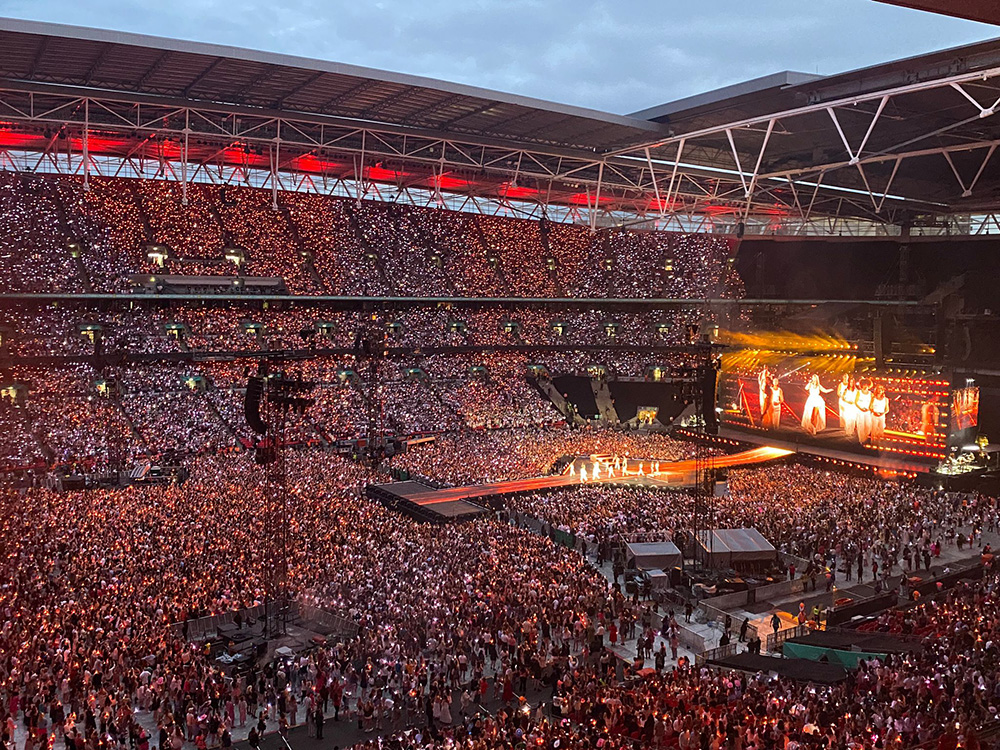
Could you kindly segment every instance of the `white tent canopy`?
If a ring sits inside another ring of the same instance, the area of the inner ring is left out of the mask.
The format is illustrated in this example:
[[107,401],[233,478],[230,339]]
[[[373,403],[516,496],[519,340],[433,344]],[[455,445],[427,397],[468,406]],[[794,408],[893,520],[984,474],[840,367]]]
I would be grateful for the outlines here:
[[665,541],[653,543],[630,543],[626,545],[627,552],[626,557],[627,562],[634,560],[634,567],[644,570],[658,569],[666,571],[682,563],[682,553],[674,543]]
[[769,562],[775,559],[776,549],[760,532],[753,528],[741,528],[737,529],[714,529],[699,539],[698,543],[706,564],[712,567],[735,567]]

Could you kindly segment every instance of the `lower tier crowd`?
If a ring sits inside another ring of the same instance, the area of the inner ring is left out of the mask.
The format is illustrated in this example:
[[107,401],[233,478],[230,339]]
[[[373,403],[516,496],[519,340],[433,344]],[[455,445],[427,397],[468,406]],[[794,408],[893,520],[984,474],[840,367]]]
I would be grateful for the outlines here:
[[[231,612],[260,603],[268,593],[268,502],[261,492],[261,470],[248,455],[206,455],[192,462],[190,479],[182,485],[59,493],[35,488],[0,494],[0,732],[9,750],[104,750],[226,747],[250,728],[251,746],[272,726],[352,722],[383,741],[362,741],[357,748],[668,748],[901,748],[940,738],[971,748],[1000,705],[997,663],[1000,608],[994,576],[958,587],[877,623],[877,627],[920,636],[924,648],[908,657],[865,663],[841,686],[823,687],[715,672],[662,651],[652,674],[620,676],[615,660],[598,646],[616,634],[648,637],[646,604],[624,595],[582,555],[493,515],[462,525],[420,525],[362,497],[362,486],[385,476],[327,453],[303,450],[288,454],[292,540],[287,552],[289,585],[296,598],[356,622],[358,634],[275,665],[233,674],[196,643],[187,642],[177,624],[194,617]],[[993,498],[950,495],[793,465],[734,472],[731,497],[720,499],[720,512],[733,523],[756,525],[784,549],[830,562],[872,558],[884,567],[905,566],[906,547],[960,543],[957,528],[995,528],[997,507]],[[554,430],[439,443],[419,449],[399,462],[445,481],[536,474],[551,457],[582,451],[678,458],[689,449],[666,438]],[[516,509],[601,543],[611,539],[685,534],[684,495],[589,487],[519,500]],[[543,697],[529,706],[519,700],[527,690]],[[478,707],[490,703],[501,707],[485,715]],[[664,634],[677,627],[667,612]]]

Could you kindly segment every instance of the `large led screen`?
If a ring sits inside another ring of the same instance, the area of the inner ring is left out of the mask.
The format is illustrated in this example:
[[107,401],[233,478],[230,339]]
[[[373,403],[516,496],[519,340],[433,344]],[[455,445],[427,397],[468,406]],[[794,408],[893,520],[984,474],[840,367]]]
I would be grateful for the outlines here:
[[808,357],[777,352],[744,350],[724,355],[718,381],[717,400],[722,424],[776,435],[776,439],[834,447],[840,450],[895,453],[923,459],[939,459],[945,456],[950,424],[951,400],[948,380],[938,375],[922,375],[914,371],[877,371],[849,356],[826,356]]
[[978,433],[979,387],[968,386],[953,391],[951,397],[951,437],[950,444],[959,446],[973,443]]

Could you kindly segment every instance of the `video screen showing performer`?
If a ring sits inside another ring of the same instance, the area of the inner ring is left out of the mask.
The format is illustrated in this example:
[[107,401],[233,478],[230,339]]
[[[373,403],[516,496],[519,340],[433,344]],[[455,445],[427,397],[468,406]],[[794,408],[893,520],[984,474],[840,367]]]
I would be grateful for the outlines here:
[[888,450],[931,458],[944,455],[950,405],[947,381],[935,375],[918,376],[912,373],[882,373],[867,367],[860,369],[852,358],[830,356],[809,358],[775,352],[740,352],[724,355],[718,383],[718,406],[722,408],[721,421],[725,424],[781,434],[782,438],[803,442],[836,443],[839,448],[860,451]]
[[978,432],[979,388],[974,386],[968,386],[953,391],[951,395],[950,424],[950,443],[955,446],[974,442]]

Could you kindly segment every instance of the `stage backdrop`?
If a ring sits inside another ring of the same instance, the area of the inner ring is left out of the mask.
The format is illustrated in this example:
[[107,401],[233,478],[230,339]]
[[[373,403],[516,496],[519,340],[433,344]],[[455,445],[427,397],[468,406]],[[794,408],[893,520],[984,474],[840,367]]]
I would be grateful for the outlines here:
[[[912,370],[876,371],[869,361],[846,354],[808,356],[773,351],[741,350],[724,354],[718,381],[717,400],[721,422],[728,426],[774,434],[776,439],[863,453],[887,452],[930,461],[940,460],[957,440],[971,440],[975,429],[977,399],[965,389],[953,391],[949,377]],[[962,416],[953,416],[953,404],[962,405]]]

